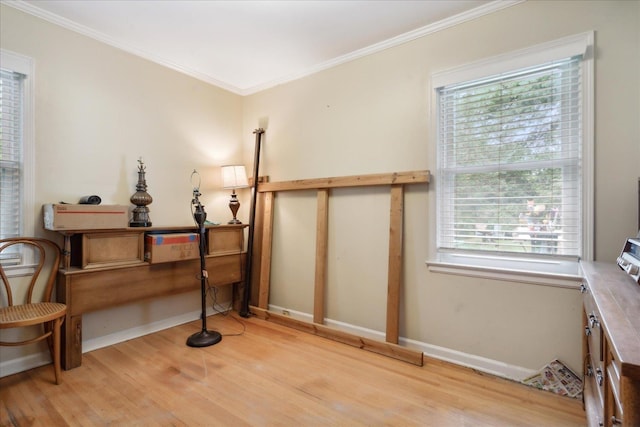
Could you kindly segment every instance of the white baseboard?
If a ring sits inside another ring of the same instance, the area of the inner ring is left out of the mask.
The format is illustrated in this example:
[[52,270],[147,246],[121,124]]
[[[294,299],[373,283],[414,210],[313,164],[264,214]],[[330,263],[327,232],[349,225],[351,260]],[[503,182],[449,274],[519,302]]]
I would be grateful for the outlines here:
[[[399,344],[423,352],[426,356],[435,358],[515,381],[520,381],[535,374],[537,371],[470,354],[400,337]],[[191,312],[95,338],[83,341],[83,353],[95,350],[199,319],[200,311]],[[44,352],[6,361],[0,362],[0,377],[7,376],[51,363],[51,360],[48,353]],[[385,333],[333,320],[326,319],[326,325],[352,334],[381,341],[385,340]],[[312,315],[276,306],[270,304],[269,309],[276,313],[287,313],[290,317],[307,322],[312,322]],[[208,316],[216,314],[212,311],[207,311]]]
[[[88,352],[153,333],[196,320],[200,319],[201,312],[198,310],[143,325],[87,340],[83,340],[82,347],[84,353]],[[0,378],[52,363],[49,353],[46,351],[40,353],[32,354],[27,356],[0,362]],[[207,316],[218,314],[208,307]]]
[[[520,381],[533,375],[538,371],[535,370],[509,364],[495,360],[482,357],[422,342],[400,337],[398,343],[408,348],[424,352],[426,356],[463,366],[483,372],[512,380]],[[382,332],[373,330],[329,319],[325,319],[325,324],[330,327],[362,337],[384,341],[386,335]],[[312,322],[314,317],[310,314],[296,311],[273,305],[269,305],[269,310],[275,313],[281,313],[289,316],[295,319],[307,322]]]
[[[201,313],[200,310],[186,313],[147,324],[127,329],[106,335],[83,341],[82,348],[83,353],[92,351],[122,342],[143,336],[166,329],[196,320],[200,318]],[[208,316],[214,314],[208,310],[207,313]]]
[[535,369],[530,369],[475,355],[470,354],[447,348],[420,342],[402,338],[399,339],[400,343],[410,348],[423,350],[424,355],[437,359],[463,366],[493,375],[519,382],[537,373]]
[[0,362],[0,378],[42,366],[52,363],[51,358],[48,352],[40,352],[18,358]]

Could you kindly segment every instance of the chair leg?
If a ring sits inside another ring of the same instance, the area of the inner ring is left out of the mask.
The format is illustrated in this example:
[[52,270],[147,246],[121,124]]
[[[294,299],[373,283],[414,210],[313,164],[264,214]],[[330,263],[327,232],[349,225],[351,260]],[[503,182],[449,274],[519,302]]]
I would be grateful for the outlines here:
[[60,385],[61,381],[61,360],[60,353],[61,331],[62,318],[58,318],[54,320],[53,327],[53,350],[52,355],[54,367],[55,377],[56,384]]
[[52,359],[52,361],[54,356],[53,339],[54,329],[55,323],[54,325],[55,320],[53,321],[47,322],[43,324],[44,329],[45,333],[50,333],[49,337],[46,339],[46,343]]

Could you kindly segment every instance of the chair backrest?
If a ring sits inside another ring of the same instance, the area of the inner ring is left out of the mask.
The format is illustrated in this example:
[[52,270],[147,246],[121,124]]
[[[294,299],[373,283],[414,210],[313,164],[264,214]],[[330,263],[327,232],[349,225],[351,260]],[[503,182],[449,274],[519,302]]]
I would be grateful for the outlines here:
[[[60,264],[61,254],[61,249],[56,243],[47,239],[26,237],[18,237],[14,238],[0,239],[0,260],[2,259],[2,253],[6,254],[8,249],[17,245],[23,245],[23,251],[34,250],[34,264],[26,266],[20,273],[21,283],[29,281],[24,300],[25,303],[32,303],[42,301],[51,301],[53,290]],[[8,305],[14,305],[14,296],[7,272],[0,262],[0,276],[4,286]],[[34,290],[38,284],[44,281],[44,289],[42,293],[42,298],[33,299],[36,297]]]

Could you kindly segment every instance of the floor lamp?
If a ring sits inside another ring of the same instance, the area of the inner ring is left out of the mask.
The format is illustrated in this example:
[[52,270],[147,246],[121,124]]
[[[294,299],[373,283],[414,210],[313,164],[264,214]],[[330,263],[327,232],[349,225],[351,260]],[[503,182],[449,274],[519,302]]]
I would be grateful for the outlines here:
[[[202,324],[201,331],[193,334],[187,340],[187,345],[191,347],[206,347],[216,344],[221,341],[222,337],[220,333],[216,331],[211,331],[207,330],[206,308],[206,294],[208,274],[205,262],[205,229],[206,213],[203,206],[199,200],[200,193],[199,190],[200,185],[198,181],[197,187],[194,187],[193,194],[192,205],[194,209],[194,219],[198,226],[199,234],[199,248],[201,275],[200,274],[201,284],[201,318]],[[197,171],[192,172],[192,180]]]

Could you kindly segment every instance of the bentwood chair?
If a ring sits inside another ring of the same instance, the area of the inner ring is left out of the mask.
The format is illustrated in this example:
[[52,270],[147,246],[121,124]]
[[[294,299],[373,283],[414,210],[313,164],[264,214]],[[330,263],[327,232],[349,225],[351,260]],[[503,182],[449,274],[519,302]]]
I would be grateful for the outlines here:
[[[36,238],[17,237],[0,240],[0,276],[4,285],[6,295],[0,297],[1,301],[0,314],[0,329],[20,328],[37,326],[36,332],[26,332],[30,334],[38,333],[36,337],[19,341],[8,341],[0,340],[0,346],[17,346],[30,344],[46,339],[53,362],[55,375],[55,383],[59,385],[61,381],[60,348],[61,326],[65,318],[67,309],[65,304],[53,302],[51,299],[60,263],[61,249],[55,242],[46,239]],[[25,266],[25,274],[21,273],[12,275],[13,288],[9,280],[9,273],[2,264],[8,259],[12,252],[9,248],[19,248],[15,245],[22,245],[23,251],[34,250],[34,266]],[[13,302],[19,294],[24,302],[20,304]]]

